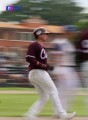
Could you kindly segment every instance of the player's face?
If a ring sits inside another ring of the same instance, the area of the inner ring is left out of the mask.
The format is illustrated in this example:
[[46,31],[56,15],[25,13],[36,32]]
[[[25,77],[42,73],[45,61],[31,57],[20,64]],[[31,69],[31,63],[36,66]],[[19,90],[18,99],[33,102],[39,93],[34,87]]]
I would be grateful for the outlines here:
[[42,34],[41,36],[40,34],[40,38],[43,42],[47,41],[48,35],[46,34]]

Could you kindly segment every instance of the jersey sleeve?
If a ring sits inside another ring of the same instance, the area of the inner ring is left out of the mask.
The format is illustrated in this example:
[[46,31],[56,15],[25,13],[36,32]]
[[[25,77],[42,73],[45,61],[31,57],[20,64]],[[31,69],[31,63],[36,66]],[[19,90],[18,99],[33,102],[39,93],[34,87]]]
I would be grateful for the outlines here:
[[35,51],[36,47],[36,46],[32,44],[28,47],[28,49],[26,57],[29,57],[36,58],[36,49]]

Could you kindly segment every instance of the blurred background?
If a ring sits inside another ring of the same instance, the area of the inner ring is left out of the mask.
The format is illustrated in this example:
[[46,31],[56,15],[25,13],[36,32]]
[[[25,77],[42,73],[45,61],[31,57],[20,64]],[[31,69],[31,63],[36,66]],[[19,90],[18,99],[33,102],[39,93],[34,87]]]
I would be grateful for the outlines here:
[[[58,62],[59,64],[61,59],[58,59],[62,56],[57,56],[57,51],[61,51],[61,49],[57,49],[55,45],[54,47],[53,40],[57,39],[57,35],[58,39],[63,38],[70,39],[71,44],[76,48],[76,42],[77,44],[79,33],[83,30],[84,30],[88,28],[88,1],[86,0],[6,0],[4,1],[0,0],[0,87],[33,87],[29,81],[28,80],[28,69],[27,71],[28,63],[25,61],[25,57],[28,45],[33,41],[34,41],[34,38],[32,34],[34,29],[38,27],[44,27],[50,32],[49,35],[48,40],[44,45],[48,53],[49,59],[48,57],[48,62],[56,66]],[[80,74],[80,60],[77,53],[76,54],[76,49],[74,51],[70,51],[74,53],[74,60],[72,57],[71,60],[75,62],[75,65],[71,65],[69,66],[73,67],[80,80],[79,81],[79,87],[75,88],[81,92],[76,92],[81,95],[88,94],[84,92],[84,83]],[[54,73],[49,73],[51,76],[53,80],[58,79],[57,75],[57,71],[59,73],[60,71],[56,70],[56,73],[54,70]]]
[[[87,28],[88,26],[88,15],[87,0],[81,1],[83,0],[53,0],[15,0],[9,1],[11,0],[6,0],[4,1],[0,1],[0,76],[0,85],[2,86],[11,84],[12,85],[16,83],[22,82],[23,83],[28,82],[27,79],[27,64],[25,60],[25,56],[27,47],[29,43],[33,40],[33,36],[32,34],[33,30],[37,27],[43,26],[44,27],[50,32],[48,42],[50,42],[54,39],[55,39],[56,34],[63,34],[64,32],[64,26],[71,26],[69,36],[72,30],[71,29],[74,29],[75,33],[76,33],[74,37],[71,37],[72,41],[71,42],[75,43],[79,31]],[[46,43],[45,48],[49,48],[50,45]]]

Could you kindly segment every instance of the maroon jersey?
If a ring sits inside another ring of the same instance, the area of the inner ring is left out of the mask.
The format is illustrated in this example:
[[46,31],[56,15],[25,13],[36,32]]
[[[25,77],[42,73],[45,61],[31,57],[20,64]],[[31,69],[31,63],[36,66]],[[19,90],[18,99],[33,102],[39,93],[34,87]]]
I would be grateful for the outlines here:
[[79,40],[77,44],[77,51],[79,52],[81,61],[84,62],[82,61],[87,61],[88,59],[88,30],[84,30],[86,31],[82,31],[80,35]]
[[[37,42],[33,42],[33,43],[29,45],[26,57],[26,61],[30,63],[29,68],[31,69],[29,70],[34,69],[42,69],[46,70],[48,65],[47,64],[47,55],[43,46],[36,41]],[[45,68],[43,65],[43,64],[47,65]],[[40,64],[39,65],[37,64],[39,61]]]

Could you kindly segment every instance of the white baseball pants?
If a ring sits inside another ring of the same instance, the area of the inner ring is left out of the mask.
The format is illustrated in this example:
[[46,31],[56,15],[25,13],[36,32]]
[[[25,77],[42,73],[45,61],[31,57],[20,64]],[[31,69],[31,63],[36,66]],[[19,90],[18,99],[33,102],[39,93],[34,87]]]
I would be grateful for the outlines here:
[[69,67],[59,67],[55,68],[55,69],[54,73],[58,75],[57,80],[54,80],[54,82],[57,88],[59,96],[61,100],[61,104],[62,103],[65,110],[68,110],[68,108],[72,100],[73,99],[76,92],[76,90],[75,92],[76,89],[79,85],[79,81],[80,81],[78,76],[75,70],[73,69],[75,68]]
[[85,102],[85,107],[87,111],[88,114],[88,61],[86,61],[82,63],[81,66],[81,76],[85,86],[85,91],[86,95]]
[[45,70],[35,69],[33,71],[32,69],[29,73],[29,77],[28,75],[30,81],[35,87],[39,95],[39,99],[35,102],[33,106],[28,110],[27,114],[30,116],[36,116],[41,110],[47,101],[49,96],[51,97],[51,100],[54,108],[57,112],[59,116],[60,115],[67,114],[65,110],[63,108],[59,99],[57,90],[52,80],[49,75]]

